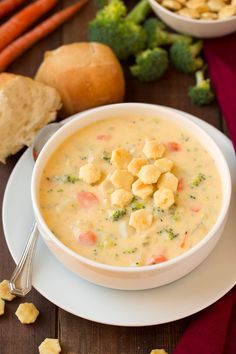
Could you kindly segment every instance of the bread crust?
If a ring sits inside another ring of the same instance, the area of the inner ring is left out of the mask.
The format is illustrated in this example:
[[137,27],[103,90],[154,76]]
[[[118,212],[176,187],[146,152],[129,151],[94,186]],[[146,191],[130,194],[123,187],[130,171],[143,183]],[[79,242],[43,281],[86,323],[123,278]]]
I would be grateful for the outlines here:
[[64,114],[70,115],[87,109],[105,104],[114,103],[123,101],[125,90],[125,81],[121,65],[115,55],[110,48],[100,43],[86,42],[82,42],[62,46],[53,51],[45,53],[44,61],[39,68],[36,74],[36,80],[56,88],[62,97]]
[[5,85],[11,81],[11,80],[15,78],[16,75],[9,73],[2,73],[0,76],[0,90],[3,89],[4,89]]
[[24,76],[7,73],[1,73],[0,76],[0,161],[5,163],[7,157],[19,151],[24,146],[30,146],[36,133],[46,124],[56,119],[57,112],[61,106],[61,98],[56,90],[43,84]]

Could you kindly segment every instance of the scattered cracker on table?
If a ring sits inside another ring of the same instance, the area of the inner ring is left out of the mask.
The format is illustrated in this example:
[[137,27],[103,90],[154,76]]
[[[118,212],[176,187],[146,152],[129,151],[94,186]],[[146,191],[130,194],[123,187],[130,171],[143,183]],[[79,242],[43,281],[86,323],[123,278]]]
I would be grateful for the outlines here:
[[40,344],[39,349],[39,354],[58,354],[62,351],[61,350],[60,344],[58,339],[48,338],[47,338]]
[[8,284],[9,284],[8,280],[3,280],[0,284],[0,298],[4,300],[11,301],[15,298],[15,295],[14,295],[10,293]]
[[15,314],[18,318],[21,323],[24,324],[30,324],[35,322],[39,314],[39,312],[38,310],[33,303],[23,303],[19,305]]
[[163,349],[153,349],[150,354],[169,354]]
[[0,298],[0,316],[4,314],[5,306],[5,301]]

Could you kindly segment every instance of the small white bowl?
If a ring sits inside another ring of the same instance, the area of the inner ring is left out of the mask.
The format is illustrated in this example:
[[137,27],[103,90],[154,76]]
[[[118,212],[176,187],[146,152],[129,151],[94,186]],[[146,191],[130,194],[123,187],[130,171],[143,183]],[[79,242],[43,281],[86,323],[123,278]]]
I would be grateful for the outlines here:
[[157,16],[165,23],[170,27],[176,31],[182,33],[187,34],[199,38],[209,38],[220,37],[232,33],[236,31],[236,16],[231,17],[227,19],[211,20],[201,20],[188,18],[177,14],[167,9],[154,0],[149,0],[150,5]]
[[[223,231],[227,218],[231,194],[231,180],[229,170],[224,157],[220,150],[213,140],[197,125],[180,113],[161,106],[138,103],[122,103],[124,104],[109,105],[93,109],[74,116],[74,118],[53,135],[44,147],[37,160],[33,171],[31,189],[33,208],[36,220],[40,233],[48,247],[57,258],[67,267],[79,276],[96,284],[116,289],[135,290],[153,288],[175,281],[190,272],[196,267],[208,256],[215,246],[219,239]],[[47,162],[53,153],[62,142],[75,132],[88,125],[94,122],[105,119],[122,116],[133,117],[141,115],[144,117],[156,116],[170,121],[181,126],[199,141],[213,158],[217,167],[222,183],[223,195],[222,206],[218,217],[215,223],[207,235],[195,246],[180,256],[160,264],[140,267],[120,267],[103,264],[83,257],[68,248],[55,237],[49,229],[41,214],[38,201],[38,194],[40,181],[43,170]]]

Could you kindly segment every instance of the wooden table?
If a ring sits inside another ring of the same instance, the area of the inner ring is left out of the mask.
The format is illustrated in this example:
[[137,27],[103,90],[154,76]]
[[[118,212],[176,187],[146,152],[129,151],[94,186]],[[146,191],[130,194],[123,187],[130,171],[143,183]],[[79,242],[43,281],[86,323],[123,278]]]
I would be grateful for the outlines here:
[[[156,326],[136,328],[118,327],[99,324],[69,314],[48,301],[36,291],[32,290],[24,300],[35,304],[40,309],[40,316],[34,325],[26,326],[21,325],[14,314],[15,310],[22,299],[16,299],[12,302],[7,304],[5,315],[0,318],[0,354],[31,354],[38,353],[37,347],[45,337],[59,338],[65,354],[148,354],[154,348],[164,348],[171,354],[178,340],[186,328],[190,318]],[[194,81],[193,76],[182,75],[171,68],[163,78],[155,83],[143,84],[130,76],[127,62],[124,66],[126,80],[126,93],[125,102],[141,102],[161,104],[179,109],[195,115],[208,122],[223,131],[224,127],[219,108],[216,103],[200,108],[192,105],[187,95],[188,88]],[[91,1],[82,11],[63,27],[35,46],[8,68],[10,72],[26,75],[33,77],[43,57],[43,53],[47,50],[53,49],[63,44],[86,40],[87,36],[87,22],[93,17],[95,10],[94,3]],[[15,266],[7,248],[3,234],[2,225],[0,225],[0,279],[9,278]],[[7,180],[21,154],[20,152],[17,156],[9,158],[6,165],[0,164],[0,200],[2,201]],[[60,2],[59,8],[75,2],[65,0]]]

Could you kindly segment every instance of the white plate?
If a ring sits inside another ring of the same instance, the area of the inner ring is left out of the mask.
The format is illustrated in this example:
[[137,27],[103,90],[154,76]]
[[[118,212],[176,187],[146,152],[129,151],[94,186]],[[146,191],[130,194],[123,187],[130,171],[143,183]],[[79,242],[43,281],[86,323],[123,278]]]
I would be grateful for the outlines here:
[[[38,243],[33,268],[33,286],[45,297],[53,303],[65,310],[83,318],[102,323],[123,326],[144,326],[164,323],[186,317],[203,309],[215,302],[231,289],[236,284],[236,259],[235,255],[236,243],[236,220],[235,216],[236,204],[236,168],[234,151],[230,142],[222,133],[208,124],[192,116],[187,115],[209,133],[221,148],[226,157],[230,167],[233,183],[233,196],[228,224],[220,241],[209,257],[200,266],[187,276],[171,284],[154,289],[141,291],[122,291],[109,289],[94,285],[80,278],[73,274],[57,261],[40,239]],[[3,222],[6,241],[14,261],[18,263],[34,220],[31,204],[30,189],[30,182],[33,165],[29,149],[24,154],[17,164],[9,180],[6,190],[3,203]]]

